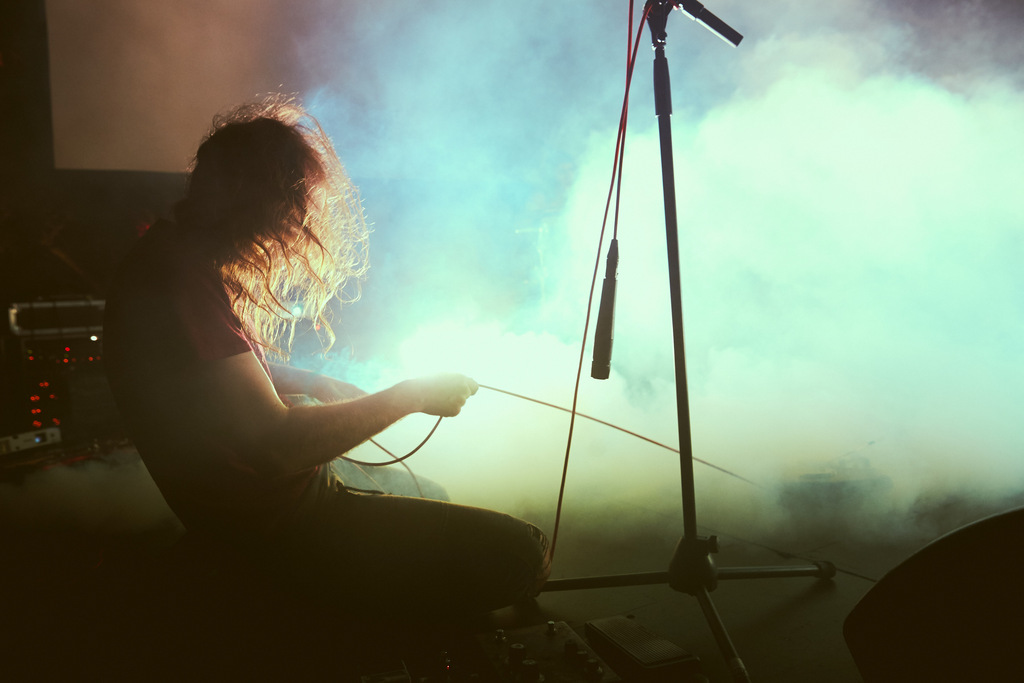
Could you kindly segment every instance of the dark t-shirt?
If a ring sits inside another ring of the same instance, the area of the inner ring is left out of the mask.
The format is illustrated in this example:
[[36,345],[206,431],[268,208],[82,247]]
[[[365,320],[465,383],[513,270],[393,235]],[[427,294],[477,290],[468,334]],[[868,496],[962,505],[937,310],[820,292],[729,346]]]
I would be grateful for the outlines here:
[[177,408],[193,397],[173,395],[183,384],[178,380],[209,362],[244,353],[255,352],[270,377],[270,371],[259,348],[251,344],[232,309],[218,272],[180,233],[174,224],[160,221],[135,246],[122,265],[108,293],[104,325],[105,362],[113,393],[141,456],[167,502],[187,528],[222,534],[262,534],[270,531],[294,509],[316,472],[316,467],[283,477],[269,477],[255,472],[244,452],[216,437],[216,425],[196,424],[203,416]]

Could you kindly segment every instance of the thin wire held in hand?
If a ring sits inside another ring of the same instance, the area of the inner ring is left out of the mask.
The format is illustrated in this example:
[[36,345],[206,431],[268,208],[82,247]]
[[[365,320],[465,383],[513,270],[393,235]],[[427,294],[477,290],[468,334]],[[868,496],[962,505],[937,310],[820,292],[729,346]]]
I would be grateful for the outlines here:
[[[577,411],[576,415],[632,436],[651,444],[678,454],[679,449],[653,439],[615,424]],[[480,388],[486,389],[555,409],[564,412],[572,412],[568,408],[527,396],[484,384],[479,384]],[[736,473],[707,461],[694,456],[692,460],[759,488],[763,488],[761,485]]]
[[382,467],[405,461],[421,449],[433,435],[443,419],[439,416],[437,421],[424,439],[412,450],[408,453],[400,457],[396,457],[392,453],[372,439],[371,442],[393,458],[395,460],[388,462],[367,462],[354,459],[345,455],[337,456],[341,459],[360,466],[373,467]]

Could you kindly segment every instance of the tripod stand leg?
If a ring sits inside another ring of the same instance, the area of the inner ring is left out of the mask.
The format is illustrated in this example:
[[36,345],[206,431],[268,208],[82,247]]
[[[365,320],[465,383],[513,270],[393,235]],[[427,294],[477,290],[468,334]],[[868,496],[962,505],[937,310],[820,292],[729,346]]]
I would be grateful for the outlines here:
[[694,593],[704,614],[706,622],[710,628],[720,650],[727,663],[734,681],[738,683],[750,683],[750,679],[745,666],[736,649],[706,589],[701,589]]
[[781,566],[717,568],[716,576],[719,580],[734,579],[773,578],[811,577],[825,579],[832,579],[836,573],[835,566],[829,561],[814,561],[812,566]]

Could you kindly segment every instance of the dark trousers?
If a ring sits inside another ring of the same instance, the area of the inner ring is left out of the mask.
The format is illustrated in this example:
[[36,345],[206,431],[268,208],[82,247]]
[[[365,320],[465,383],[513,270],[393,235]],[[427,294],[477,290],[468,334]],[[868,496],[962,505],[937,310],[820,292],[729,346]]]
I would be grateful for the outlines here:
[[435,500],[389,495],[356,493],[346,490],[341,479],[326,467],[322,478],[314,483],[295,518],[265,559],[274,571],[284,573],[289,580],[312,588],[315,593],[353,610],[388,615],[465,615],[487,612],[537,594],[550,571],[546,536],[535,526],[507,514]]

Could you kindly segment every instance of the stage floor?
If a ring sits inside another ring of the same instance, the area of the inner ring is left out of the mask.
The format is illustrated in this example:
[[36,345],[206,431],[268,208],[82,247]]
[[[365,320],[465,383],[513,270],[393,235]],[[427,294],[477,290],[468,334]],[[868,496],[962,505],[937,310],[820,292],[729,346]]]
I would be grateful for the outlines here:
[[[0,641],[11,680],[174,680],[183,674],[194,680],[357,680],[384,660],[406,661],[413,677],[438,679],[431,663],[443,652],[465,672],[475,671],[483,681],[493,674],[481,658],[476,635],[543,624],[549,620],[566,623],[582,636],[587,620],[631,614],[640,625],[699,657],[703,675],[713,683],[732,681],[696,599],[659,585],[542,593],[535,601],[458,624],[367,623],[283,592],[257,576],[214,562],[192,572],[168,571],[166,550],[180,531],[154,511],[137,510],[136,523],[123,522],[121,528],[61,528],[57,520],[93,514],[94,501],[122,494],[102,488],[86,496],[57,499],[23,487],[35,476],[21,476],[0,481],[3,505],[11,506],[14,495],[41,496],[34,513],[26,498],[17,500],[22,520],[6,515],[3,531],[4,560],[0,569]],[[721,581],[711,597],[754,682],[859,682],[861,678],[841,633],[845,618],[878,579],[931,539],[906,536],[879,539],[820,523],[810,528],[781,530],[772,537],[744,538],[701,527],[701,534],[719,533],[722,549],[714,558],[720,567],[803,565],[809,559],[831,560],[839,570],[834,579],[766,578]],[[607,539],[599,527],[564,537],[556,555],[554,578],[666,570],[675,539],[662,530],[626,526]],[[943,524],[952,528],[1020,504],[1009,500],[982,504],[965,500],[942,505]],[[122,474],[107,478],[105,487],[123,487],[138,475],[130,451],[100,457],[100,465]],[[52,460],[34,464],[58,479],[77,464]],[[49,516],[54,506],[64,507],[64,517]],[[127,496],[124,505],[141,504]]]

